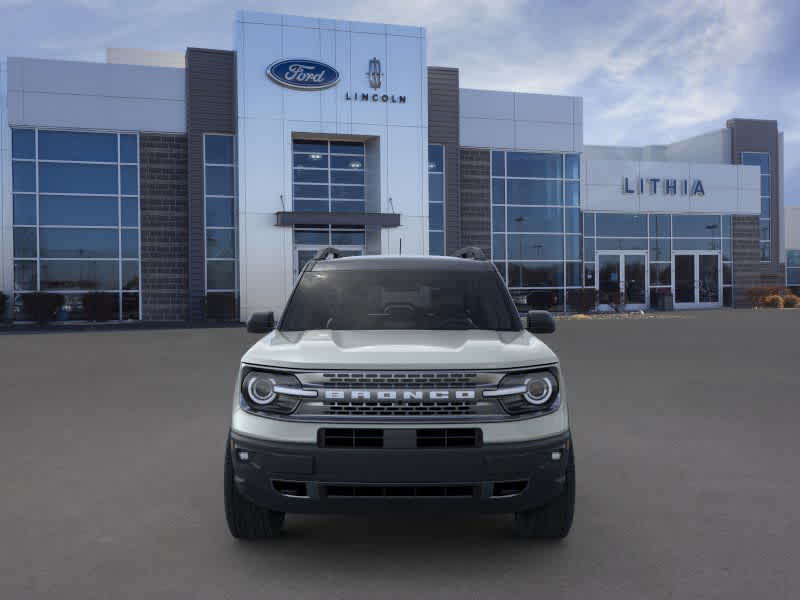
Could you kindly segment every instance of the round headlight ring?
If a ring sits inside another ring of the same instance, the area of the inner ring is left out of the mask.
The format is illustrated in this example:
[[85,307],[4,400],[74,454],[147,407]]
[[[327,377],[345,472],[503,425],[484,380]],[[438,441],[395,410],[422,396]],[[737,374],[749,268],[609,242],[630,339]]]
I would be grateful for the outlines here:
[[262,374],[254,374],[250,376],[246,386],[247,393],[250,401],[258,405],[267,405],[272,403],[277,396],[274,390],[275,380]]
[[549,402],[552,398],[554,387],[552,377],[546,374],[542,374],[530,378],[524,381],[526,389],[524,396],[527,402],[533,405],[540,406]]

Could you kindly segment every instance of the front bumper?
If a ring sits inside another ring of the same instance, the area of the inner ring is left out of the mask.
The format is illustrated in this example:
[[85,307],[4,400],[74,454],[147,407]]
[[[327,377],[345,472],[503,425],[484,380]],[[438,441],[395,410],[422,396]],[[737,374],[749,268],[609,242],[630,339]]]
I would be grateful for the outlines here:
[[262,440],[232,432],[231,439],[235,483],[240,493],[253,502],[273,510],[292,513],[362,512],[371,510],[413,508],[464,510],[483,512],[515,512],[544,505],[562,491],[571,450],[571,434],[567,431],[558,435],[526,442],[484,444],[476,448],[416,448],[410,449],[366,448],[323,448],[316,445]]

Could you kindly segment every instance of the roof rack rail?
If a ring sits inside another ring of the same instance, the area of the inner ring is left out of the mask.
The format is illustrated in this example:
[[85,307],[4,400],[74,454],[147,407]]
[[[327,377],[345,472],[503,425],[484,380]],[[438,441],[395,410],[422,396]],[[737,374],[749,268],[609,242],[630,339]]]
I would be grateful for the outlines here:
[[344,252],[334,247],[327,247],[320,250],[314,255],[313,260],[317,261],[333,259],[340,258],[344,256]]
[[481,248],[473,246],[467,246],[469,247],[464,247],[451,254],[450,256],[460,258],[484,261],[488,259],[485,254]]

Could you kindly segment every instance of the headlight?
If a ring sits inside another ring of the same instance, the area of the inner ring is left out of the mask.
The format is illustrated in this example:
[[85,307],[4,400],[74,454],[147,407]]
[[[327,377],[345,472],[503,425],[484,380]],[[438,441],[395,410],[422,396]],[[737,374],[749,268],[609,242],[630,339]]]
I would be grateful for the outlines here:
[[558,408],[559,398],[558,391],[558,378],[556,368],[539,371],[516,374],[510,374],[504,377],[496,390],[488,390],[483,392],[484,397],[497,398],[503,408],[510,414],[518,414],[534,412],[550,412]]
[[300,388],[300,383],[293,375],[256,370],[246,366],[243,370],[243,377],[241,385],[243,408],[266,412],[289,414],[295,410],[304,397],[317,397],[317,391]]

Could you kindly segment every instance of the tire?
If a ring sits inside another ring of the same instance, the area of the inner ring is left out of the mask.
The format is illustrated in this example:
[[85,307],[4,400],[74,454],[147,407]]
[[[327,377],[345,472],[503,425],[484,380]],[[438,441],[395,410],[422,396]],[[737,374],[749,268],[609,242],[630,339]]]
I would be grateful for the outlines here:
[[563,539],[568,535],[573,521],[575,500],[575,473],[574,450],[571,446],[564,488],[558,496],[547,504],[538,508],[515,513],[515,530],[521,536],[527,538],[552,539]]
[[285,517],[285,513],[266,509],[251,502],[241,495],[235,486],[231,450],[230,436],[226,445],[224,472],[224,501],[227,524],[232,537],[239,539],[250,540],[276,537],[281,534]]

